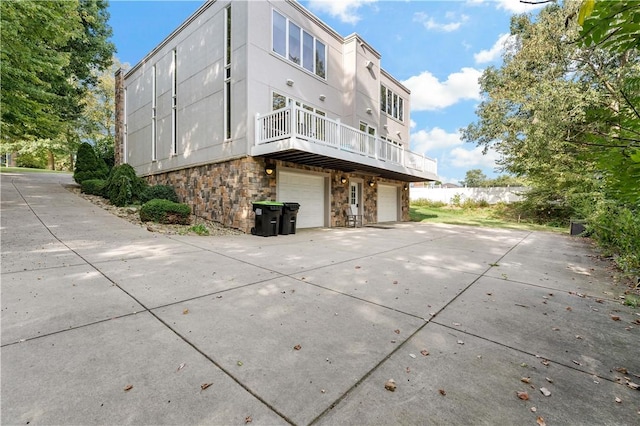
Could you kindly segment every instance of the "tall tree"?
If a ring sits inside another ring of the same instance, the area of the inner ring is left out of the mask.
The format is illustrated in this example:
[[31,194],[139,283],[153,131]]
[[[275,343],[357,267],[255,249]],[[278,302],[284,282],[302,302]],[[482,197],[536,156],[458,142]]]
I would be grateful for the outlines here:
[[6,0],[1,2],[2,26],[2,113],[3,143],[24,149],[33,149],[35,145],[48,147],[51,167],[55,151],[73,152],[79,143],[75,130],[83,109],[81,101],[86,91],[96,83],[95,70],[103,70],[110,65],[115,46],[107,39],[112,35],[108,22],[107,2],[103,0],[63,0],[43,2],[32,0]]
[[502,168],[515,175],[527,177],[534,188],[528,196],[553,205],[565,205],[570,212],[576,202],[586,202],[586,195],[599,190],[602,171],[594,157],[600,156],[609,147],[593,143],[587,136],[604,124],[593,116],[593,112],[603,108],[613,112],[617,106],[610,99],[611,93],[618,93],[628,74],[637,66],[633,55],[623,55],[581,46],[577,43],[580,28],[574,20],[567,20],[567,16],[576,16],[579,5],[577,1],[567,1],[562,5],[552,4],[541,10],[535,21],[531,15],[514,15],[511,24],[512,43],[504,54],[504,65],[500,68],[487,68],[480,80],[484,98],[477,110],[479,121],[470,125],[463,131],[463,137],[488,149],[490,147],[502,153]]
[[474,169],[466,171],[465,179],[459,183],[468,187],[480,187],[484,186],[487,182],[487,176],[483,173],[481,169]]

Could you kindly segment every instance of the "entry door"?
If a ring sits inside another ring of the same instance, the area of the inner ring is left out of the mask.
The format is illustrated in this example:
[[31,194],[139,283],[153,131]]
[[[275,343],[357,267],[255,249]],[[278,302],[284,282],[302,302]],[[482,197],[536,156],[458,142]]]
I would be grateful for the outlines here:
[[350,190],[349,201],[352,214],[360,214],[360,184],[356,182],[350,182]]

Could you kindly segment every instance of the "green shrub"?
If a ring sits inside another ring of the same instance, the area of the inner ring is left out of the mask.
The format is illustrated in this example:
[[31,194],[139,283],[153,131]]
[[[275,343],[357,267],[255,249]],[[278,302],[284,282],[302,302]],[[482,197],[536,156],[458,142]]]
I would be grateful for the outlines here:
[[587,230],[591,232],[591,237],[605,250],[606,254],[613,255],[617,264],[623,271],[636,274],[640,271],[640,216],[629,208],[621,206],[612,201],[601,201],[597,205],[592,215],[587,218]]
[[150,186],[145,189],[140,196],[140,202],[145,203],[153,199],[164,199],[178,203],[177,202],[179,201],[175,190],[172,186],[164,185],[153,185],[155,186]]
[[94,148],[90,144],[85,142],[80,145],[78,149],[75,167],[73,176],[75,181],[80,184],[85,180],[92,179],[106,179],[109,172],[107,166],[104,161],[96,155]]
[[139,200],[143,191],[147,188],[146,182],[137,176],[134,169],[128,164],[123,164],[114,167],[111,171],[107,180],[105,190],[105,196],[110,200],[113,205],[120,206],[124,206],[131,203],[135,200]]
[[81,184],[81,192],[86,194],[93,195],[103,196],[106,185],[106,180],[100,179],[90,179],[84,180]]
[[151,221],[166,224],[189,224],[190,220],[191,208],[187,204],[177,203],[168,200],[160,199],[153,199],[142,205],[140,212],[140,217],[143,222]]
[[201,224],[196,224],[198,225],[190,226],[189,231],[193,232],[201,236],[207,236],[209,235],[209,231],[207,227],[205,225]]
[[421,198],[416,200],[412,200],[411,203],[412,206],[421,207],[439,208],[447,205],[446,203],[439,201],[435,201],[423,198]]
[[39,169],[45,169],[47,165],[47,159],[43,156],[39,156],[35,154],[31,153],[20,153],[16,159],[16,166],[21,167]]

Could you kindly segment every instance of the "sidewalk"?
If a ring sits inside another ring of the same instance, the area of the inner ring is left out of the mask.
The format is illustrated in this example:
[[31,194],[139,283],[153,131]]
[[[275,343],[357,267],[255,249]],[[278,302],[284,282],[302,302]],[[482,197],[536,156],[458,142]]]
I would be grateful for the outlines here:
[[[63,188],[72,177],[55,174],[1,174],[2,315],[1,320],[1,424],[268,424],[536,424],[539,416],[548,424],[638,424],[640,420],[640,391],[631,389],[626,382],[640,383],[640,310],[621,305],[619,296],[625,288],[614,284],[609,266],[596,258],[586,240],[548,233],[406,223],[380,228],[298,230],[298,234],[266,238],[248,235],[215,237],[170,236],[151,233],[112,215]],[[398,385],[394,392],[384,389],[389,378]],[[516,392],[527,392],[528,400],[519,399]]]

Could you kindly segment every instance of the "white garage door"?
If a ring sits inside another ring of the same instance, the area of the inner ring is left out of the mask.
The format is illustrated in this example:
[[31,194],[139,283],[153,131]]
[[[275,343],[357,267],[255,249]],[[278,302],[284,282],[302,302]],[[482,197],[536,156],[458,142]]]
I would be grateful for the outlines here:
[[277,191],[277,200],[283,202],[296,202],[300,204],[300,208],[297,215],[297,228],[323,227],[325,224],[324,220],[325,214],[325,180],[323,176],[307,174],[280,171],[278,176]]
[[378,185],[378,222],[389,222],[398,220],[398,189],[396,186],[384,185]]

